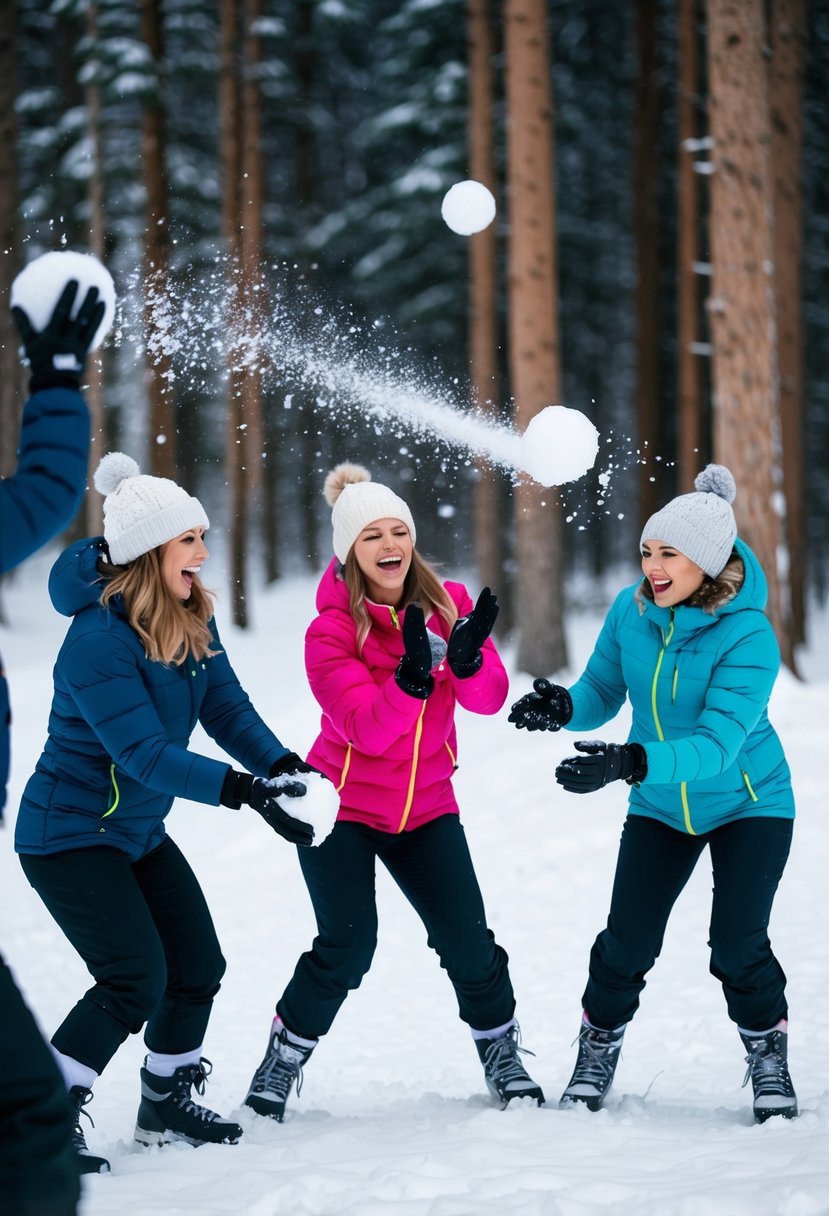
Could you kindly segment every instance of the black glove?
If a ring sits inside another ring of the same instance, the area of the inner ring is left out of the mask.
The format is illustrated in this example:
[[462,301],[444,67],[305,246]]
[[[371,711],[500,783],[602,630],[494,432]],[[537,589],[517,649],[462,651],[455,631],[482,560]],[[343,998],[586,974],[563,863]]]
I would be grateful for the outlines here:
[[288,752],[272,765],[269,771],[270,778],[293,776],[298,776],[297,782],[280,782],[280,789],[290,797],[300,797],[305,794],[307,786],[301,779],[301,773],[319,773],[319,771],[303,761],[299,755],[293,752]]
[[582,755],[570,757],[561,762],[555,770],[556,781],[570,792],[581,793],[594,792],[612,781],[621,779],[633,784],[642,781],[647,773],[647,757],[644,748],[638,743],[617,745],[595,740],[575,742],[575,746]]
[[395,674],[395,679],[399,687],[408,695],[425,700],[433,691],[434,681],[430,673],[433,663],[432,649],[429,642],[422,608],[415,602],[406,607],[402,629],[402,636],[405,650]]
[[449,667],[456,677],[462,679],[473,675],[480,669],[483,659],[481,647],[491,633],[499,612],[499,608],[496,597],[487,586],[480,593],[473,611],[465,617],[458,619],[453,627],[449,637],[446,656]]
[[552,684],[544,677],[533,680],[533,692],[526,694],[513,704],[508,719],[517,729],[558,731],[571,720],[573,711],[572,701],[568,691],[564,687]]
[[11,311],[22,341],[25,354],[31,370],[30,388],[32,392],[49,387],[61,387],[78,388],[88,350],[104,315],[105,304],[98,300],[99,292],[97,287],[90,287],[74,319],[69,316],[78,290],[78,283],[75,279],[67,281],[49,320],[42,330],[36,332],[24,310],[15,305]]
[[229,769],[224,781],[220,799],[222,805],[237,809],[244,803],[256,810],[274,831],[290,842],[302,846],[309,846],[313,843],[314,831],[311,825],[286,813],[277,800],[278,796],[297,797],[305,794],[307,786],[299,780],[294,784],[281,782],[277,789],[271,785],[272,778],[266,781],[248,774]]

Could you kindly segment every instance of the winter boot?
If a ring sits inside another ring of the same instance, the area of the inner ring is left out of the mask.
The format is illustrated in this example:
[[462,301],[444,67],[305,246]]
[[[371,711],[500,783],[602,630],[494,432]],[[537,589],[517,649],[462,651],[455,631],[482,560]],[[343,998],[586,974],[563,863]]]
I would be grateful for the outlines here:
[[612,1084],[625,1031],[625,1025],[609,1030],[603,1030],[592,1026],[585,1016],[578,1036],[579,1044],[576,1065],[570,1080],[559,1102],[559,1107],[564,1108],[575,1103],[582,1103],[593,1112],[600,1109]]
[[295,1080],[297,1095],[301,1092],[304,1066],[316,1045],[306,1046],[289,1041],[285,1027],[276,1021],[265,1056],[254,1074],[244,1104],[258,1114],[283,1122],[286,1102]]
[[487,1087],[494,1098],[505,1108],[512,1098],[534,1098],[540,1106],[544,1103],[544,1092],[529,1076],[519,1058],[519,1054],[535,1054],[520,1046],[520,1028],[515,1022],[504,1035],[496,1038],[478,1038],[475,1042],[484,1070]]
[[242,1136],[242,1128],[237,1124],[194,1102],[190,1094],[193,1086],[199,1095],[204,1093],[206,1078],[212,1070],[211,1062],[203,1058],[199,1064],[187,1064],[176,1068],[172,1076],[156,1076],[143,1067],[140,1071],[142,1095],[135,1130],[135,1141],[146,1146],[158,1146],[175,1141],[182,1141],[195,1146],[210,1143],[235,1144]]
[[90,1120],[90,1124],[94,1127],[94,1123],[87,1111],[83,1109],[93,1096],[91,1089],[79,1085],[72,1087],[69,1091],[69,1099],[75,1112],[76,1120],[72,1135],[73,1146],[77,1155],[79,1172],[83,1174],[92,1173],[110,1173],[110,1164],[108,1160],[91,1152],[86,1145],[84,1132],[80,1124],[81,1113]]
[[797,1099],[787,1065],[787,1031],[785,1022],[767,1032],[755,1033],[740,1030],[740,1036],[748,1054],[746,1058],[747,1068],[743,1086],[751,1079],[754,1093],[753,1111],[756,1122],[761,1123],[773,1116],[781,1116],[788,1119],[798,1117]]

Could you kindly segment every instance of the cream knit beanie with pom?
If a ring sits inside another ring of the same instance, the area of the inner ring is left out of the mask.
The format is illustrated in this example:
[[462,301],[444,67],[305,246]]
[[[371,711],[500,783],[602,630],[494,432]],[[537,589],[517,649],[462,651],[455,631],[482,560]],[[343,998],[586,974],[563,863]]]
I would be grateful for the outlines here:
[[345,462],[339,465],[329,472],[325,480],[323,492],[327,502],[332,506],[333,546],[336,557],[344,563],[351,548],[361,531],[371,523],[382,518],[399,518],[408,528],[414,545],[416,541],[416,529],[408,504],[389,488],[371,480],[371,474],[362,466]]
[[112,563],[122,566],[193,528],[209,528],[209,520],[200,502],[170,479],[141,474],[137,462],[125,453],[114,452],[102,457],[93,477],[93,485],[104,497],[104,534]]

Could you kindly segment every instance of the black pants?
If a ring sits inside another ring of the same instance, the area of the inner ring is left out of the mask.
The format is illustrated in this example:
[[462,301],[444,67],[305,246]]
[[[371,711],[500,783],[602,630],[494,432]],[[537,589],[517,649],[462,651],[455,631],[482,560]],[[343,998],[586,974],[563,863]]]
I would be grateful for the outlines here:
[[455,989],[461,1019],[476,1029],[488,1029],[507,1023],[514,1014],[515,1001],[508,971],[508,958],[487,927],[484,906],[459,816],[448,813],[411,832],[391,834],[350,822],[338,822],[329,837],[318,847],[299,849],[300,862],[315,911],[318,934],[310,950],[301,956],[291,979],[276,1008],[287,1028],[312,1040],[326,1034],[349,991],[358,987],[369,968],[376,948],[378,923],[375,890],[375,862],[379,858],[423,921],[428,933],[428,945],[436,951]]
[[592,1024],[608,1029],[629,1021],[636,1011],[646,975],[661,951],[665,928],[674,904],[706,845],[710,850],[714,883],[709,937],[711,973],[721,981],[730,1018],[744,1029],[764,1031],[786,1016],[785,975],[772,951],[767,932],[774,896],[789,854],[794,821],[781,818],[752,818],[737,820],[700,836],[690,836],[644,816],[630,815],[624,822],[607,926],[598,936],[591,951],[588,983],[582,1000]]
[[63,1081],[53,1057],[18,989],[6,964],[0,958],[0,1208],[5,1216],[74,1216],[80,1195],[80,1182],[72,1140],[73,1116]]
[[145,1042],[149,1050],[172,1055],[194,1050],[203,1043],[212,1003],[226,968],[209,911],[196,877],[179,849],[169,837],[157,848],[136,863],[121,851],[108,847],[91,847],[44,856],[20,855],[25,874],[68,939],[82,957],[95,981],[52,1036],[56,1049],[100,1073],[130,1033],[138,1033],[146,1022]]

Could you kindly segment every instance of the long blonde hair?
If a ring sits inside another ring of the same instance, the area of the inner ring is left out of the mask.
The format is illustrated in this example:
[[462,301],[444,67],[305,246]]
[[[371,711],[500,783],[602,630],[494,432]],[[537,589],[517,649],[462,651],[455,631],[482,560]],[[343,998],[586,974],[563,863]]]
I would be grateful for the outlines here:
[[[413,602],[419,602],[427,619],[433,612],[437,612],[451,628],[459,617],[457,607],[449,595],[434,568],[413,549],[411,563],[404,582],[401,609]],[[357,648],[360,653],[371,628],[371,620],[365,604],[368,589],[366,578],[359,566],[353,545],[342,568],[344,581],[349,592],[350,599],[349,608],[357,626]]]
[[117,566],[105,561],[99,562],[99,569],[108,582],[101,596],[101,603],[107,608],[116,596],[121,596],[128,621],[141,640],[148,659],[175,666],[182,664],[190,654],[197,661],[217,653],[211,650],[212,634],[208,624],[213,615],[213,598],[194,574],[190,595],[187,601],[182,601],[173,596],[164,582],[162,571],[162,546],[140,556],[127,566]]

